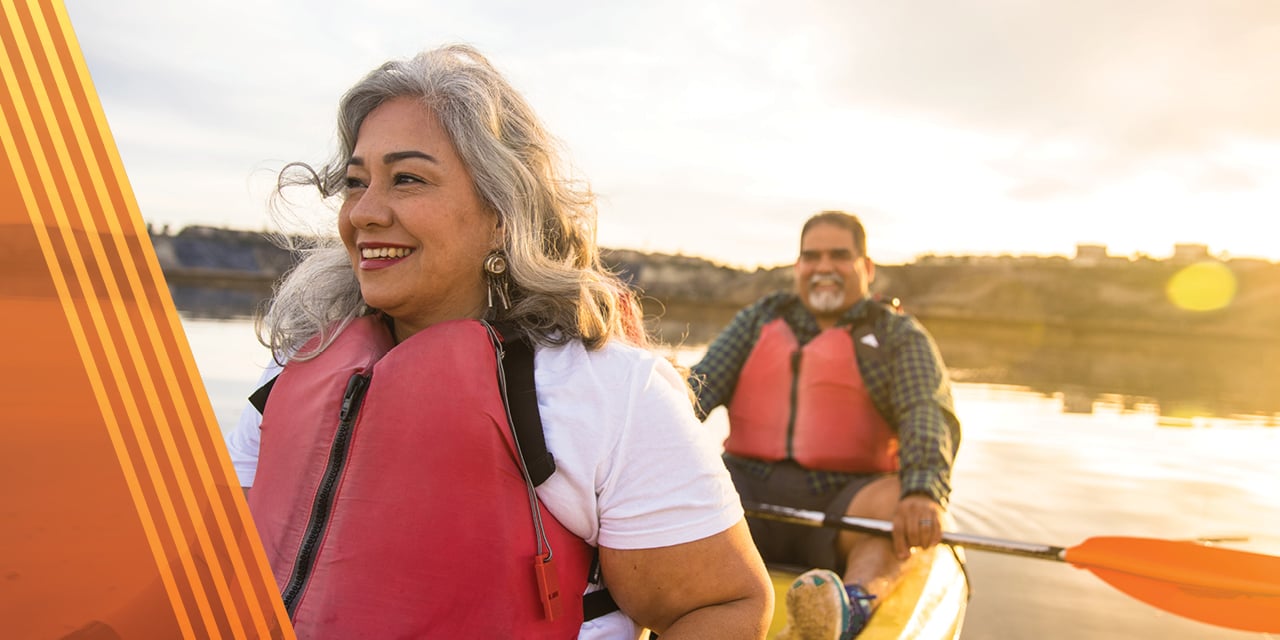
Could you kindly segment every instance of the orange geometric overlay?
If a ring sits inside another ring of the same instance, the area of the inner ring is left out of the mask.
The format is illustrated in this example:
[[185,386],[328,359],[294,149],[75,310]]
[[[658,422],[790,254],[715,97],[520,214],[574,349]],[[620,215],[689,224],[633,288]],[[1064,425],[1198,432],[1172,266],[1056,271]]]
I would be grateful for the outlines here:
[[219,430],[64,7],[56,0],[0,0],[0,309],[4,330],[0,332],[0,404],[4,417],[0,441],[0,636],[11,638],[293,638],[292,633],[224,447]]

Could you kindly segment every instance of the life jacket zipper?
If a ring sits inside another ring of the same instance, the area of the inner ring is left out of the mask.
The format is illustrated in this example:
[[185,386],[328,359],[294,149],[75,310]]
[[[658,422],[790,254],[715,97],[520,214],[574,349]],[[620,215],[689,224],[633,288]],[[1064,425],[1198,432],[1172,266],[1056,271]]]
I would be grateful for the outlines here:
[[786,459],[794,459],[794,440],[797,409],[798,391],[802,350],[797,348],[791,355],[791,371],[792,375],[791,382],[789,411],[786,440]]
[[350,445],[350,437],[371,377],[357,373],[350,378],[344,394],[339,416],[339,422],[330,451],[328,461],[313,503],[309,520],[288,582],[281,593],[289,619],[293,620],[300,596],[309,578],[315,562],[318,542],[327,524],[332,504],[334,487],[342,472]]

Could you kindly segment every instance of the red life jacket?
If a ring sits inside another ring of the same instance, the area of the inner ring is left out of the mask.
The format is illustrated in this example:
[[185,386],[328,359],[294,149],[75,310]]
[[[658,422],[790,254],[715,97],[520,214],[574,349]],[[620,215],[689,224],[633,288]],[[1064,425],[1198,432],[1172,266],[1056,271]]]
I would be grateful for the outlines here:
[[[382,322],[370,317],[356,320],[314,360],[290,363],[274,384],[264,412],[258,470],[248,503],[299,638],[576,638],[583,620],[582,601],[592,554],[589,546],[538,505],[559,582],[540,590],[546,549],[536,540],[529,485],[522,474],[497,379],[498,364],[486,325],[471,320],[435,324],[397,345]],[[549,620],[546,608],[554,601],[560,612]]]
[[862,379],[852,337],[847,327],[826,329],[802,348],[784,319],[778,318],[766,323],[740,374],[728,411],[731,429],[724,448],[732,455],[769,461],[792,459],[809,469],[861,473],[897,471],[898,467],[898,437],[875,407]]

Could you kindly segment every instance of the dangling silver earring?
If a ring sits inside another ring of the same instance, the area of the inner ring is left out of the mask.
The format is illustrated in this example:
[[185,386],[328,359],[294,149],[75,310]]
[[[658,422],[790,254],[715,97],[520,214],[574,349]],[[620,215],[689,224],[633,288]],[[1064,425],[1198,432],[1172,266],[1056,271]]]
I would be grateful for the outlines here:
[[498,249],[488,254],[483,261],[483,267],[486,277],[488,293],[488,305],[491,311],[495,311],[494,299],[496,294],[502,311],[509,310],[511,305],[508,290],[508,280],[506,275],[508,268],[506,257],[502,250]]

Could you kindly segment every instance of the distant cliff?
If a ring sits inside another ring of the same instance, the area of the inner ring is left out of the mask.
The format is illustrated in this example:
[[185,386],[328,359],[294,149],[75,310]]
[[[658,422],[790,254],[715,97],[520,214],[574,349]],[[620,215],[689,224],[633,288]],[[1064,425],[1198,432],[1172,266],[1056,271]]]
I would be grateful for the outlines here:
[[[1062,257],[1041,258],[957,258],[902,265],[878,265],[872,291],[884,298],[898,298],[907,310],[926,322],[935,321],[1029,325],[1047,329],[1101,331],[1172,335],[1185,334],[1280,342],[1280,265],[1253,260],[1222,262],[1229,274],[1227,283],[1213,283],[1202,286],[1230,285],[1237,291],[1226,306],[1212,311],[1192,311],[1176,306],[1167,294],[1169,283],[1188,264],[1171,261],[1113,261],[1083,266]],[[647,310],[666,322],[688,322],[716,316],[722,325],[737,310],[771,291],[793,288],[792,266],[746,271],[729,268],[699,258],[607,250],[604,257],[648,297]],[[680,310],[680,318],[667,318],[675,307]]]
[[[906,309],[925,321],[1023,325],[1053,329],[1206,336],[1247,340],[1280,341],[1280,265],[1256,260],[1233,260],[1222,263],[1236,292],[1225,307],[1211,311],[1188,311],[1173,304],[1166,293],[1170,280],[1188,264],[1173,261],[1113,260],[1088,265],[1061,257],[1035,258],[1022,257],[994,258],[951,257],[926,259],[912,264],[878,266],[872,292],[901,299]],[[665,340],[697,342],[707,338],[707,327],[724,325],[736,310],[770,292],[792,287],[791,266],[746,271],[723,266],[701,258],[604,249],[602,260],[642,294],[647,315]],[[151,240],[180,307],[194,313],[218,314],[238,305],[240,313],[251,313],[293,263],[293,258],[260,233],[188,226],[175,234],[153,231]]]

